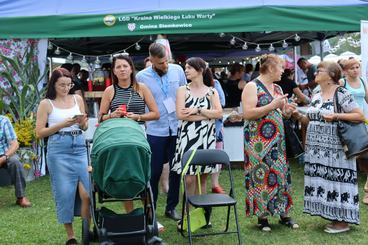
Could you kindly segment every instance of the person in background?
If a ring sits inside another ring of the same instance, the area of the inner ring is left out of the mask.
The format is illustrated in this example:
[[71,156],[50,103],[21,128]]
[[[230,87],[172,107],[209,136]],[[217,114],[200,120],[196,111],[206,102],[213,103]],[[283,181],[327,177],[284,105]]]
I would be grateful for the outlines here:
[[82,97],[84,105],[85,112],[87,112],[87,105],[85,100],[81,82],[78,76],[81,67],[80,66],[78,63],[74,63],[72,66],[71,73],[72,77],[72,81],[74,84],[74,86],[70,89],[69,93],[72,94],[77,94]]
[[242,81],[244,74],[244,66],[243,66],[238,63],[234,63],[230,68],[230,76],[228,80],[227,81],[225,89],[228,96],[226,99],[226,107],[239,107],[240,105],[242,91],[245,85],[245,81],[243,79]]
[[82,69],[79,73],[79,78],[81,82],[81,86],[83,91],[88,91],[88,86],[89,72],[86,70]]
[[242,94],[243,112],[243,117],[247,122],[244,128],[244,134],[245,184],[246,194],[245,203],[247,216],[257,215],[258,219],[258,226],[262,231],[269,232],[271,228],[268,222],[268,216],[273,215],[280,215],[280,219],[279,223],[293,229],[299,228],[299,225],[288,215],[293,203],[291,195],[291,183],[290,168],[286,156],[285,135],[282,117],[289,118],[296,109],[294,105],[286,103],[287,94],[283,94],[282,89],[273,81],[279,81],[284,70],[284,60],[274,54],[269,54],[261,57],[260,66],[260,75],[254,80],[246,84]]
[[313,90],[316,86],[317,85],[314,81],[315,79],[315,75],[317,68],[317,66],[311,63],[303,57],[302,57],[298,59],[297,63],[300,68],[305,74],[308,80],[308,83],[306,84],[300,84],[300,88],[302,91],[306,89]]
[[251,81],[258,77],[259,75],[260,66],[260,62],[257,62],[254,68],[254,72],[253,70],[251,77]]
[[308,96],[304,95],[300,89],[297,85],[294,80],[294,71],[290,69],[285,69],[280,81],[275,82],[275,84],[279,85],[282,89],[284,94],[288,94],[288,99],[292,98],[292,97],[296,96],[296,102],[300,103],[301,104],[308,104],[310,100]]
[[83,99],[78,95],[70,95],[69,91],[74,85],[70,72],[63,68],[59,68],[53,71],[48,85],[45,98],[41,101],[37,111],[36,130],[36,136],[39,138],[49,137],[47,147],[47,163],[56,207],[58,222],[64,225],[67,235],[66,245],[77,244],[72,224],[75,211],[79,209],[75,204],[79,206],[81,200],[81,216],[86,219],[90,218],[89,207],[89,180],[87,168],[88,162],[86,145],[82,130],[86,130],[88,126],[88,119],[84,112],[84,106]]
[[253,71],[253,65],[250,63],[249,63],[245,65],[245,72],[243,78],[244,81],[247,82],[251,81],[251,79]]
[[[354,100],[351,94],[344,88],[339,88],[339,80],[341,77],[341,71],[339,65],[335,62],[324,61],[318,64],[315,81],[320,85],[321,90],[312,97],[311,107],[308,109],[306,117],[296,111],[295,115],[298,120],[309,122],[307,130],[307,138],[305,148],[304,188],[304,212],[314,216],[319,216],[332,222],[323,229],[327,233],[338,233],[345,232],[350,230],[349,224],[359,224],[359,205],[356,162],[355,158],[347,159],[342,145],[337,133],[337,125],[335,122],[339,120],[360,122],[365,120],[363,114]],[[337,93],[338,100],[343,112],[344,113],[335,113],[334,102],[334,94]]]
[[[353,58],[345,61],[343,63],[345,77],[340,80],[340,85],[347,89],[351,94],[361,110],[363,111],[365,118],[368,118],[368,89],[366,84],[361,76],[361,66],[359,61]],[[357,162],[359,167],[361,171],[367,172],[367,168],[368,162],[365,160],[358,157]],[[366,182],[364,186],[364,190],[365,194],[362,200],[363,203],[368,205],[368,175]]]
[[149,57],[146,57],[144,60],[144,68],[146,68],[152,66],[152,64]]
[[[223,150],[224,146],[223,145],[223,118],[220,118],[215,120],[215,127],[216,143],[216,147],[214,148],[218,149]],[[224,194],[225,192],[219,183],[220,167],[218,171],[211,174],[211,180],[212,188],[211,188],[213,193],[217,193]],[[225,105],[225,95],[220,83],[218,80],[214,79],[214,86],[213,86],[217,92],[218,93],[221,106],[224,107]]]
[[70,73],[72,71],[73,65],[74,64],[69,63],[65,63],[61,65],[60,68],[63,68],[69,71]]
[[25,193],[26,183],[25,176],[23,170],[23,164],[19,160],[19,158],[16,152],[19,147],[16,134],[12,125],[10,121],[6,116],[0,115],[0,168],[5,168],[9,174],[11,181],[15,188],[16,204],[21,207],[26,208],[31,207],[31,203],[26,197]]
[[[151,158],[151,179],[150,181],[153,193],[155,207],[156,207],[158,195],[158,185],[164,163],[171,162],[174,155],[177,137],[178,123],[175,106],[176,100],[176,92],[179,87],[186,84],[186,79],[183,70],[179,65],[173,64],[169,64],[165,46],[158,43],[152,43],[149,48],[150,60],[152,65],[137,73],[136,77],[137,81],[143,83],[149,88],[153,95],[158,106],[160,116],[160,120],[147,122],[147,139],[150,145],[152,153]],[[169,178],[169,188],[165,212],[165,216],[174,220],[180,220],[181,216],[176,211],[176,207],[179,201],[180,175],[173,171],[170,171]]]

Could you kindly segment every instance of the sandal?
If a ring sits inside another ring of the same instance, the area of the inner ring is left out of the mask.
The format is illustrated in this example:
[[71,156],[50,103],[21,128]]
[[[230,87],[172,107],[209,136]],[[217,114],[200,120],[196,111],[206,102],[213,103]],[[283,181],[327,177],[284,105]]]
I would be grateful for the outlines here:
[[78,244],[76,239],[74,238],[72,238],[66,241],[66,245],[77,245]]
[[279,223],[288,227],[292,229],[298,229],[299,227],[299,225],[290,217],[280,217]]
[[261,231],[268,232],[272,231],[271,230],[271,228],[268,222],[268,221],[267,217],[266,219],[262,219],[258,218],[258,223],[257,225]]

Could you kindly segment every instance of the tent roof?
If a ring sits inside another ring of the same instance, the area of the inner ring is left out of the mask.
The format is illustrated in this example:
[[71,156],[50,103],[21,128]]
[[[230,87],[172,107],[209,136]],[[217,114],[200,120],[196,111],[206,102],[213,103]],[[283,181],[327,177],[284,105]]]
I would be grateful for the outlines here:
[[368,18],[368,1],[358,0],[327,0],[323,1],[317,0],[302,1],[296,0],[287,1],[255,0],[217,0],[207,1],[189,0],[183,1],[161,0],[138,0],[132,1],[110,0],[103,1],[97,0],[66,1],[54,0],[0,0],[0,37],[7,38],[65,38],[88,37],[124,36],[155,34],[163,33],[172,34],[195,33],[240,32],[286,31],[359,31],[360,20]]

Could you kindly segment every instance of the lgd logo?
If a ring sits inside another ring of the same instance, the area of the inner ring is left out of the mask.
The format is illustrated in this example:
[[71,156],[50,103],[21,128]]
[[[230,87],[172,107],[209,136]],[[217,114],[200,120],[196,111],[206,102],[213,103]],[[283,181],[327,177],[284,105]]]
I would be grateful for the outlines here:
[[112,15],[106,15],[103,20],[104,24],[107,26],[112,26],[114,25],[116,21],[116,17]]
[[128,25],[127,25],[129,30],[132,31],[134,31],[136,27],[136,24],[134,23],[128,23]]

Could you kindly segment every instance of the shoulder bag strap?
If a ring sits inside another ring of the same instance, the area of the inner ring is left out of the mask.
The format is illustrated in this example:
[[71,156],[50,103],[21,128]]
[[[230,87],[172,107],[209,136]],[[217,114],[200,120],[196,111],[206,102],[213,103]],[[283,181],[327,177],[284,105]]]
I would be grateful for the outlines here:
[[262,82],[257,79],[255,79],[256,84],[257,84],[272,98],[274,98],[268,90],[264,85]]
[[333,98],[334,106],[334,112],[337,113],[342,113],[341,105],[339,104],[338,97],[338,92],[340,88],[344,88],[341,86],[340,86],[336,88],[334,95],[334,100]]
[[[182,171],[181,176],[181,181],[184,181],[184,177],[186,174],[189,168],[189,164],[190,164],[195,154],[197,149],[194,149],[191,154]],[[200,176],[200,174],[199,173],[197,174],[198,184],[199,194],[201,194]],[[182,188],[182,192],[184,192],[184,187],[182,182],[181,186]]]

